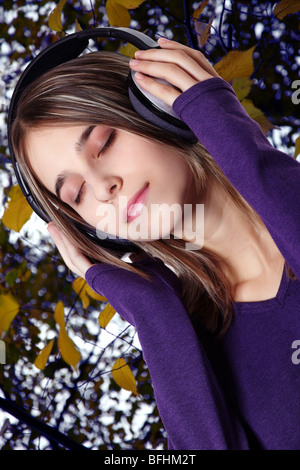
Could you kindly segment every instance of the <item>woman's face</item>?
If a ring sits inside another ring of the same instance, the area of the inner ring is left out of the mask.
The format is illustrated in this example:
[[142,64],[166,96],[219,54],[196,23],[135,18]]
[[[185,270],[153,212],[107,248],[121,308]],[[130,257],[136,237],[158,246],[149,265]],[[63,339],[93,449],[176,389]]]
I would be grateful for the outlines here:
[[174,232],[174,227],[181,224],[183,204],[193,203],[194,194],[192,173],[188,166],[175,152],[167,149],[162,145],[122,130],[116,130],[103,125],[96,126],[78,125],[65,127],[36,129],[29,132],[26,144],[28,157],[34,171],[45,186],[73,209],[92,226],[100,231],[132,240],[152,240],[165,237]]

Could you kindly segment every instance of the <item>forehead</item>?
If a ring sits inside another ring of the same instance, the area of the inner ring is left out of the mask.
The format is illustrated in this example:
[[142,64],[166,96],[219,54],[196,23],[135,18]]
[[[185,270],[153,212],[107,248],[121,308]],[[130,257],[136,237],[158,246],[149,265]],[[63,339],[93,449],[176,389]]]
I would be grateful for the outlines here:
[[27,158],[32,169],[41,182],[51,191],[53,191],[55,177],[61,170],[62,166],[69,166],[68,159],[75,157],[75,144],[81,132],[86,126],[79,125],[77,126],[55,127],[45,127],[37,129],[31,129],[27,134],[25,144],[25,150]]
[[86,126],[83,124],[79,124],[77,125],[55,126],[45,126],[38,128],[34,128],[30,129],[27,133],[26,139],[29,144],[37,144],[43,141],[47,141],[53,139],[51,143],[55,144],[55,138],[62,139],[64,140],[70,138],[75,137],[81,129]]

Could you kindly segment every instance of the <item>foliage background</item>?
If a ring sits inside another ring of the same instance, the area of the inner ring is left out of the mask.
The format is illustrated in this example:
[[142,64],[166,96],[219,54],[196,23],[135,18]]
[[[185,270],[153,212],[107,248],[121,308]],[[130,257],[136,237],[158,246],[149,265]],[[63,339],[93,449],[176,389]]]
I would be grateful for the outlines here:
[[[82,282],[79,288],[50,241],[44,226],[30,210],[17,188],[7,148],[5,121],[10,96],[19,74],[38,52],[63,35],[82,29],[111,25],[133,27],[154,37],[164,36],[202,50],[225,78],[232,83],[248,112],[258,121],[272,142],[294,157],[298,155],[299,99],[293,87],[298,79],[299,55],[297,40],[299,33],[299,1],[262,1],[212,0],[201,2],[178,0],[83,0],[47,1],[1,0],[0,5],[0,89],[1,93],[0,162],[0,199],[0,332],[6,351],[6,364],[0,364],[0,407],[9,404],[16,410],[0,414],[0,449],[52,449],[69,447],[60,443],[60,431],[71,440],[92,449],[152,449],[166,448],[166,437],[156,407],[150,379],[134,329],[112,312],[109,317],[104,317],[109,308],[105,300],[93,295]],[[43,436],[40,422],[50,425],[56,435],[51,438]],[[29,413],[35,420],[35,429],[17,413],[21,410]],[[121,44],[100,42],[94,47],[117,50]],[[121,53],[131,54],[130,48],[124,48]],[[244,52],[236,57],[235,50]],[[35,362],[40,351],[39,362]]]

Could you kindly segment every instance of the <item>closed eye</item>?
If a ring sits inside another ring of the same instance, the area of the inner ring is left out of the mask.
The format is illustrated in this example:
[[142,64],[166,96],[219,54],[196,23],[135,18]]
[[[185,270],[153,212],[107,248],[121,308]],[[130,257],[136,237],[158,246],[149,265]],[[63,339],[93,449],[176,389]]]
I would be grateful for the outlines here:
[[117,130],[113,129],[108,138],[106,142],[99,153],[99,155],[101,155],[105,153],[114,141],[116,136],[116,131]]
[[[103,155],[113,143],[116,137],[116,130],[114,129],[109,136],[107,140],[99,153],[99,155]],[[79,205],[81,203],[85,193],[86,187],[86,186],[85,182],[83,182],[80,188],[76,198],[74,202],[76,204],[74,205]]]
[[76,204],[74,205],[79,205],[82,201],[82,199],[84,195],[86,187],[85,182],[83,182],[80,188],[77,196],[74,202]]

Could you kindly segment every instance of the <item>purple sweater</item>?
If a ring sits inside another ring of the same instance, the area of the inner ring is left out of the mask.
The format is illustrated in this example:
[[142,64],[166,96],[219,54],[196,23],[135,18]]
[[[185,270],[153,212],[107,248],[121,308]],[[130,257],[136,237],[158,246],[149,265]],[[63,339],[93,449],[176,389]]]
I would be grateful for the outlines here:
[[[162,262],[148,259],[136,264],[152,275],[152,283],[122,269],[102,264],[92,266],[86,273],[86,280],[95,291],[104,295],[123,318],[136,327],[146,363],[150,372],[158,408],[168,436],[169,449],[300,449],[300,356],[295,349],[300,339],[300,282],[287,279],[285,272],[276,297],[267,301],[234,303],[235,319],[222,340],[217,344],[203,330],[194,328],[181,298],[179,280]],[[300,165],[292,158],[274,149],[256,124],[243,109],[229,84],[219,78],[213,78],[195,85],[175,100],[174,109],[194,132],[235,187],[259,214],[287,262],[300,280]]]

